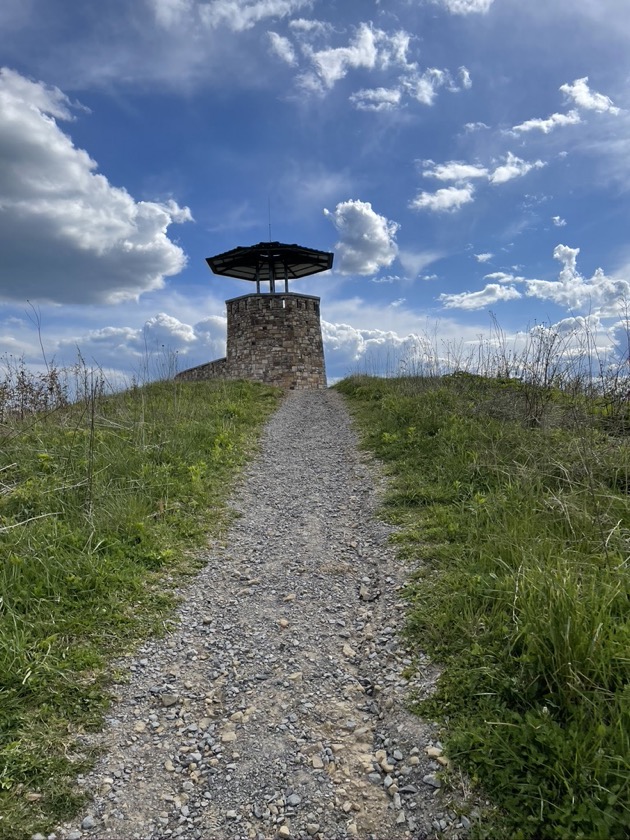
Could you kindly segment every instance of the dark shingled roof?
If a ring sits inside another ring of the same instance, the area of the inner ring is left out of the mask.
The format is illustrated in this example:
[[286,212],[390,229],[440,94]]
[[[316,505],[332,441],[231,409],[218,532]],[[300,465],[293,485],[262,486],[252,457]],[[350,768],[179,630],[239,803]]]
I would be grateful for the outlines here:
[[215,274],[253,281],[266,281],[287,280],[303,277],[330,269],[333,263],[333,253],[303,247],[296,244],[286,244],[278,242],[263,242],[247,247],[237,247],[229,251],[206,259],[209,266]]

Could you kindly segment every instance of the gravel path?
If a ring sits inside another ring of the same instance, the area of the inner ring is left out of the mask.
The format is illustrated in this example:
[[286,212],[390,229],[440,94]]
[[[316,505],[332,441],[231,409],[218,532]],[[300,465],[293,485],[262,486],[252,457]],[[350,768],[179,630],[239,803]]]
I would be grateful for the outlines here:
[[431,691],[437,671],[425,662],[410,681],[403,674],[411,663],[397,638],[404,614],[397,592],[405,575],[387,541],[389,530],[376,516],[380,478],[367,457],[359,453],[344,402],[336,392],[291,392],[266,428],[260,454],[247,470],[232,504],[239,513],[224,544],[209,546],[206,567],[183,594],[179,625],[166,639],[149,641],[129,660],[130,680],[116,687],[117,701],[97,742],[107,751],[93,771],[79,782],[95,796],[88,811],[56,832],[57,840],[85,838],[210,840],[214,838],[388,838],[466,837],[467,820],[456,816],[452,793],[446,796],[436,775],[444,761],[433,727],[406,712],[404,702],[410,691]]

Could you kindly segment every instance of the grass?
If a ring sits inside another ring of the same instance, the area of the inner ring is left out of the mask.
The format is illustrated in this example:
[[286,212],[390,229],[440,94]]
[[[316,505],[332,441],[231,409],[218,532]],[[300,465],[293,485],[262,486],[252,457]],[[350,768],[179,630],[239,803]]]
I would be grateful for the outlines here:
[[278,403],[279,391],[251,383],[213,383],[159,382],[107,397],[98,375],[85,378],[79,399],[70,405],[58,374],[33,377],[22,369],[0,392],[0,839],[12,840],[50,831],[81,804],[73,780],[94,759],[82,746],[81,733],[99,727],[108,704],[108,663],[150,634],[162,633],[175,604],[174,586],[200,567],[194,549],[203,545],[209,535],[218,536],[227,522],[225,502],[240,467],[253,451],[261,425]]
[[337,386],[349,399],[367,445],[387,466],[393,477],[386,505],[389,518],[399,526],[394,538],[414,570],[407,591],[409,606],[407,631],[410,642],[445,665],[435,696],[417,705],[418,712],[442,722],[448,755],[477,781],[501,810],[478,829],[480,836],[526,838],[624,838],[630,835],[630,579],[627,560],[630,553],[630,443],[626,411],[618,399],[612,415],[608,400],[576,390],[573,394],[549,387],[537,394],[532,383],[459,374],[447,376],[399,378],[351,377]]

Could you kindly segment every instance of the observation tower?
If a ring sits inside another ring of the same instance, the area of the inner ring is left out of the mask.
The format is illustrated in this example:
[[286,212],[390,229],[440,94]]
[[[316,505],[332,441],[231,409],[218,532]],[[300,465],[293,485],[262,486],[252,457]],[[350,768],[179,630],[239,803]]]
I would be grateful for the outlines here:
[[226,357],[182,371],[175,378],[187,380],[222,379],[242,379],[259,381],[289,389],[321,389],[327,387],[320,317],[320,297],[289,292],[289,281],[331,269],[334,257],[332,253],[279,242],[262,242],[252,246],[236,248],[205,260],[214,274],[241,279],[255,284],[255,292],[227,300],[227,342]]

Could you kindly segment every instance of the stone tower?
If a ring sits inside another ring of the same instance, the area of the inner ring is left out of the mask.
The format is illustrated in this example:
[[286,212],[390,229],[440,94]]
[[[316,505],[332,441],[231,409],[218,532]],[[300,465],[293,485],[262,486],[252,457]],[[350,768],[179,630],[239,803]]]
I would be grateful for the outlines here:
[[[227,342],[226,357],[180,372],[176,378],[185,380],[222,379],[245,379],[264,382],[290,389],[321,389],[327,387],[320,317],[320,298],[289,292],[289,280],[328,270],[332,265],[334,254],[276,242],[268,242],[245,248],[237,248],[206,260],[215,274],[248,280],[256,283],[256,292],[227,300]],[[284,283],[284,291],[276,292],[276,283]],[[268,283],[269,291],[261,292],[261,283]]]

